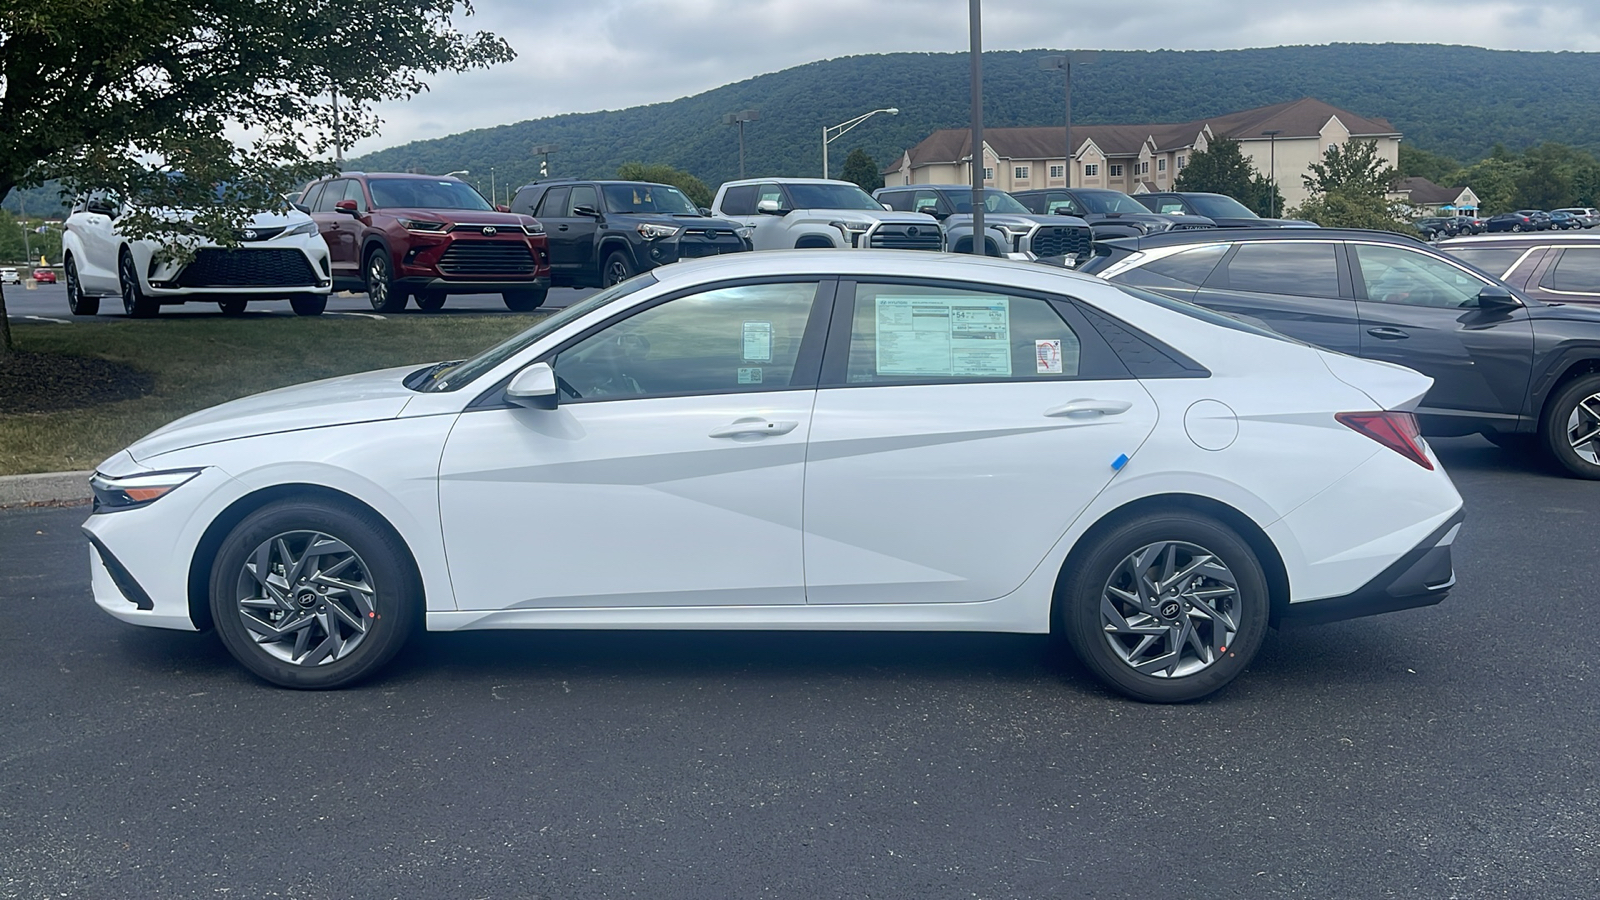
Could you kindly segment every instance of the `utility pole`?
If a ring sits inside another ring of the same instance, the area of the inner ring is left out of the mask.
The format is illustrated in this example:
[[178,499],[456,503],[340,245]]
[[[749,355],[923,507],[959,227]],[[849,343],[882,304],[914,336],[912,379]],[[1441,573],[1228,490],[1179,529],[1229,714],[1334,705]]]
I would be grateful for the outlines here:
[[736,113],[725,114],[723,118],[723,124],[738,124],[739,154],[739,165],[740,179],[746,178],[744,124],[759,119],[759,109],[747,109]]
[[1275,160],[1275,137],[1282,132],[1281,128],[1261,132],[1262,134],[1269,137],[1269,161],[1270,180],[1272,188],[1272,193],[1269,197],[1269,218],[1275,218],[1277,214],[1276,209],[1276,201],[1278,193]]
[[1062,71],[1064,75],[1065,93],[1065,119],[1064,134],[1066,151],[1064,161],[1064,187],[1071,189],[1075,166],[1073,159],[1074,149],[1071,136],[1072,102],[1071,68],[1073,63],[1084,65],[1094,62],[1099,51],[1076,51],[1060,55],[1050,56],[1042,58],[1039,64],[1041,68]]
[[981,0],[969,0],[969,24],[971,79],[971,131],[972,159],[971,172],[972,195],[971,202],[973,235],[971,252],[980,256],[985,255],[986,235],[984,219],[983,136],[981,62]]
[[344,163],[342,152],[342,136],[337,87],[335,86],[331,88],[332,110],[332,123],[336,166],[342,171]]
[[28,234],[29,230],[27,224],[22,194],[18,191],[19,224],[21,227],[24,240],[25,250],[25,258],[30,266],[32,265],[31,245]]

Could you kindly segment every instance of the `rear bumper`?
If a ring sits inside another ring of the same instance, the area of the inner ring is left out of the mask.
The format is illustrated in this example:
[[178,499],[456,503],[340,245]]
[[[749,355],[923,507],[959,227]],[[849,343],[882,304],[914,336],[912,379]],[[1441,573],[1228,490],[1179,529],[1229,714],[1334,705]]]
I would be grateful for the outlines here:
[[1456,582],[1451,551],[1452,545],[1464,519],[1464,512],[1459,510],[1452,517],[1439,526],[1413,548],[1356,591],[1346,595],[1290,604],[1275,616],[1274,624],[1279,627],[1314,625],[1438,604],[1445,599]]

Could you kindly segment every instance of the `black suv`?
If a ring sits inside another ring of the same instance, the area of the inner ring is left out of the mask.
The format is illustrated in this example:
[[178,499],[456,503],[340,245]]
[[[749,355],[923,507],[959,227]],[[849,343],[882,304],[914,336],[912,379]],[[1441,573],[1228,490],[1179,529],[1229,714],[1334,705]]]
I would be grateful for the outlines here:
[[1312,221],[1261,217],[1234,198],[1223,194],[1200,192],[1154,192],[1136,195],[1134,199],[1151,211],[1163,214],[1200,216],[1209,219],[1218,227],[1276,228],[1287,227],[1318,227]]
[[1435,379],[1417,410],[1425,434],[1444,436],[1480,433],[1505,448],[1539,445],[1578,478],[1600,479],[1600,308],[1542,302],[1414,238],[1383,232],[1331,228],[1226,230],[1164,234],[1098,242],[1096,256],[1079,268],[1116,283],[1142,287],[1241,317],[1257,320],[1284,334],[1332,350],[1409,367]]
[[1026,208],[1038,214],[1077,216],[1089,224],[1096,240],[1115,237],[1136,236],[1172,230],[1205,229],[1216,227],[1208,218],[1190,215],[1176,216],[1153,213],[1123,192],[1106,189],[1071,189],[1057,188],[1016,192],[1012,195]]
[[610,286],[656,266],[688,259],[750,250],[750,244],[737,223],[709,217],[675,186],[643,182],[558,179],[521,186],[511,202],[511,211],[537,217],[546,228],[554,286]]

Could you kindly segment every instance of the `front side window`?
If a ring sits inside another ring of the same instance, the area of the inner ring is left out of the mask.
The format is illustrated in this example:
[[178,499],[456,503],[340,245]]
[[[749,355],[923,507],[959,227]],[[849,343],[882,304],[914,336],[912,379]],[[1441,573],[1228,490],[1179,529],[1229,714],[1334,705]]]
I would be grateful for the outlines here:
[[756,215],[756,201],[757,185],[741,185],[727,188],[721,206],[722,213],[728,215]]
[[1257,218],[1256,214],[1233,198],[1225,195],[1192,195],[1191,201],[1201,215],[1209,217]]
[[1046,199],[1046,213],[1054,215],[1070,215],[1077,216],[1083,214],[1084,209],[1071,194],[1060,193],[1049,193]]
[[562,218],[568,215],[567,209],[571,188],[566,186],[550,188],[541,200],[536,213],[536,217],[547,218]]
[[779,209],[787,208],[782,189],[778,184],[766,183],[757,186],[756,207],[759,210],[761,204],[768,203],[776,203]]
[[816,281],[719,288],[671,300],[618,321],[560,351],[553,363],[563,402],[782,390],[795,386],[795,368],[817,290]]
[[1423,253],[1400,247],[1378,245],[1356,244],[1354,248],[1368,299],[1372,301],[1425,307],[1454,308],[1477,307],[1477,296],[1486,283],[1463,270]]
[[846,376],[848,384],[911,384],[1014,380],[1048,380],[1074,378],[1079,372],[1080,346],[1078,337],[1049,303],[1044,300],[976,290],[862,283],[856,289]]
[[347,182],[347,186],[342,199],[354,201],[358,212],[365,213],[369,208],[360,182],[353,179]]
[[326,183],[314,199],[315,205],[311,207],[313,212],[334,212],[336,203],[345,198],[346,186],[348,182],[344,180],[334,180]]
[[1228,283],[1233,290],[1334,299],[1340,297],[1336,257],[1337,245],[1333,243],[1322,243],[1274,241],[1241,244],[1228,266]]
[[1573,293],[1600,294],[1600,247],[1564,248],[1559,258],[1540,281],[1540,286],[1553,290]]
[[565,214],[568,217],[577,217],[579,208],[585,208],[592,211],[598,210],[598,193],[593,185],[583,184],[573,186]]

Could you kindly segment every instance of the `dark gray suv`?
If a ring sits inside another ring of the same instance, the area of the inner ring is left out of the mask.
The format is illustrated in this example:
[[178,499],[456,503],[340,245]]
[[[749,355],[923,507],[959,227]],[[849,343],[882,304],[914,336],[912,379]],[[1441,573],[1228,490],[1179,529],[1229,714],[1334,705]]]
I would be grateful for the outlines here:
[[1114,282],[1147,289],[1265,324],[1283,334],[1355,356],[1395,363],[1433,377],[1434,383],[1416,410],[1425,433],[1444,436],[1478,433],[1507,448],[1541,447],[1574,476],[1600,480],[1600,308],[1542,302],[1416,239],[1386,232],[1329,229],[1223,229],[1110,240],[1096,245],[1097,254],[1080,269]]

